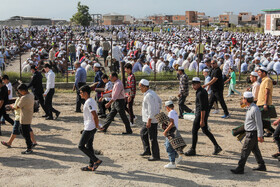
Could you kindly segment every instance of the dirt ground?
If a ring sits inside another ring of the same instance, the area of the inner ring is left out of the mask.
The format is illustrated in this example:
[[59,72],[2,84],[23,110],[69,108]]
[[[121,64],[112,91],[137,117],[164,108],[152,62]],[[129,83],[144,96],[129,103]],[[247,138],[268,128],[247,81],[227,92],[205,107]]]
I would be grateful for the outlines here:
[[[25,149],[25,142],[21,136],[15,140],[11,149],[0,144],[0,186],[277,186],[280,182],[280,172],[279,168],[280,162],[270,156],[277,151],[273,138],[265,138],[265,142],[259,145],[267,166],[267,172],[256,172],[252,170],[257,164],[252,154],[247,161],[244,175],[233,175],[229,170],[235,168],[240,157],[240,152],[242,145],[231,133],[231,129],[243,123],[245,115],[245,109],[241,109],[239,103],[240,96],[235,96],[225,99],[231,115],[231,119],[221,119],[222,111],[218,114],[210,114],[209,123],[212,132],[223,149],[221,153],[216,156],[212,155],[213,147],[210,141],[200,130],[197,149],[197,156],[191,157],[185,157],[175,170],[167,170],[162,167],[169,162],[164,143],[163,131],[159,128],[158,137],[160,148],[161,160],[156,162],[150,162],[140,156],[143,151],[140,135],[141,124],[141,103],[143,95],[138,91],[135,103],[135,112],[138,118],[132,135],[120,135],[124,130],[124,126],[117,115],[107,134],[95,133],[94,148],[103,151],[102,155],[98,156],[103,162],[96,172],[82,172],[80,168],[87,165],[88,159],[78,148],[78,143],[81,136],[79,131],[83,129],[83,121],[82,114],[75,113],[75,93],[55,93],[54,107],[62,112],[58,120],[47,121],[42,118],[42,111],[35,114],[32,126],[39,144],[34,150],[34,155],[23,155],[19,153]],[[192,122],[185,120],[179,120],[179,128],[187,144],[186,151],[190,148]],[[157,91],[164,103],[172,95],[177,95],[176,90],[167,91],[163,88]],[[3,136],[0,137],[1,141],[7,141],[13,127],[7,124],[2,127]],[[194,108],[194,93],[192,89],[186,103],[190,108]],[[274,104],[279,107],[279,96],[274,96]],[[274,89],[274,95],[279,95],[280,89]],[[178,104],[175,108],[178,112]]]

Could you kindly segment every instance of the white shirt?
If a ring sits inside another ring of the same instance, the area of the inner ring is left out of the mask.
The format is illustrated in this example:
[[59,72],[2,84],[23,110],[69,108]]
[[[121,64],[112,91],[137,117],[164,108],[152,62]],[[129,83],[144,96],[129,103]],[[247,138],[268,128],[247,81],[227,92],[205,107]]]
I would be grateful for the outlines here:
[[278,60],[273,66],[273,70],[277,72],[277,74],[280,74],[280,63]]
[[53,71],[51,70],[49,70],[49,72],[45,74],[47,81],[46,86],[46,90],[44,94],[46,95],[50,90],[51,89],[55,88],[55,75]]
[[13,99],[12,98],[13,92],[12,88],[12,84],[10,82],[6,85],[8,89],[9,92],[10,90],[10,93],[8,97],[9,100]]
[[123,54],[122,53],[119,47],[117,46],[113,46],[112,51],[112,55],[114,59],[115,57],[116,61],[120,61],[122,57]]
[[188,69],[190,65],[190,62],[187,60],[185,60],[182,65],[182,66],[184,69]]
[[163,72],[164,67],[166,66],[164,62],[160,61],[159,65],[157,67],[157,72],[160,72],[158,73]]
[[84,130],[86,131],[90,131],[96,128],[96,125],[91,112],[97,110],[97,105],[96,101],[92,98],[88,98],[85,102],[84,107],[83,105],[83,110],[84,126]]
[[152,120],[151,123],[158,123],[156,119],[155,120],[155,116],[157,113],[158,115],[160,111],[162,106],[162,102],[158,95],[153,91],[149,89],[144,94],[144,96],[142,106],[142,121],[146,123],[148,122],[148,119],[150,119]]
[[146,64],[145,64],[142,69],[142,72],[147,74],[151,74],[151,70],[152,71],[150,67]]
[[178,118],[179,120],[177,112],[174,110],[172,110],[168,113],[168,117],[174,120],[174,124],[177,129],[178,129]]
[[189,71],[197,71],[198,67],[197,63],[198,62],[194,61],[190,64],[189,69]]
[[229,73],[229,69],[231,64],[231,62],[228,58],[228,60],[226,60],[224,64],[222,73],[223,75],[227,75]]
[[81,67],[85,69],[87,65],[87,63],[85,61],[81,63]]

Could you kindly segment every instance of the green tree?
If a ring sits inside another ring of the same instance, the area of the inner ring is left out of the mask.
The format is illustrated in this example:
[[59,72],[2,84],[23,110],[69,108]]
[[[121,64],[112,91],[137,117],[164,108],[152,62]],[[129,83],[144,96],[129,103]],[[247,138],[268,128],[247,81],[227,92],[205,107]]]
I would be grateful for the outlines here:
[[85,5],[82,5],[81,2],[78,2],[78,7],[77,5],[78,12],[73,15],[70,21],[75,23],[79,25],[85,26],[89,26],[91,21],[92,21],[92,18],[90,14],[89,13],[89,7]]

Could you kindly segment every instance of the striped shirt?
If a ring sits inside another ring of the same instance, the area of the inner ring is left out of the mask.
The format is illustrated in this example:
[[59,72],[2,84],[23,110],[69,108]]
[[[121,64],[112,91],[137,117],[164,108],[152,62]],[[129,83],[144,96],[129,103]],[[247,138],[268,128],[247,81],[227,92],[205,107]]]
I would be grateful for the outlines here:
[[134,97],[135,97],[136,93],[136,82],[135,75],[131,73],[127,78],[127,86],[131,87],[131,93],[130,91],[129,96]]
[[179,80],[180,80],[179,93],[183,96],[188,96],[189,94],[188,78],[187,74],[183,73],[185,74],[180,75]]

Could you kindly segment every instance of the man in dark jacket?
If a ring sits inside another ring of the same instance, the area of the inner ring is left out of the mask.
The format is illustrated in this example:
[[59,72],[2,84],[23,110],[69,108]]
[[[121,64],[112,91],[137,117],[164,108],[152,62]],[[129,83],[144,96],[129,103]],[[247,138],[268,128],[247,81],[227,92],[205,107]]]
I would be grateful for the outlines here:
[[44,117],[48,116],[46,115],[47,113],[45,107],[43,94],[44,92],[43,88],[42,81],[43,76],[42,75],[37,69],[35,65],[32,65],[31,67],[31,71],[33,74],[31,81],[28,86],[28,88],[32,87],[32,91],[35,97],[35,100],[39,100],[39,102],[41,106],[45,113]]

